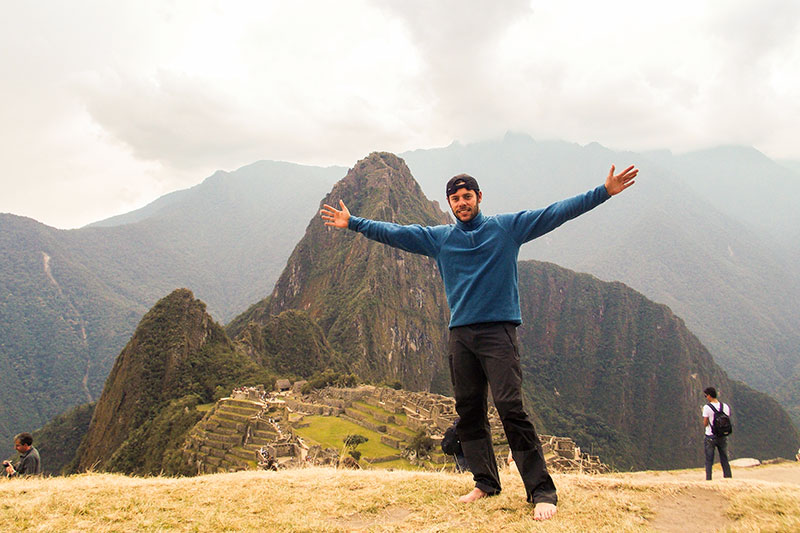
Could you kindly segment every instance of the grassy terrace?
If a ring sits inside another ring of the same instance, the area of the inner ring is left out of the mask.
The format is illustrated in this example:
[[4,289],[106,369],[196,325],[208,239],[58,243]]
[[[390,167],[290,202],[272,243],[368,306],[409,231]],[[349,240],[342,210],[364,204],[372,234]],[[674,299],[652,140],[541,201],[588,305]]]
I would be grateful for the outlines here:
[[[397,429],[411,437],[413,437],[416,433],[407,427],[407,416],[404,414],[395,414],[378,407],[373,406],[361,401],[352,402],[355,409],[368,414],[370,421],[377,425],[386,425]],[[396,421],[394,424],[387,424],[374,417],[374,413],[393,416]],[[373,414],[373,416],[369,416],[369,414]]]
[[[307,444],[318,444],[326,448],[330,448],[342,451],[344,446],[343,439],[349,434],[359,434],[369,439],[366,443],[359,445],[356,449],[362,453],[361,465],[366,465],[365,458],[378,458],[396,455],[401,452],[396,449],[381,443],[380,439],[382,434],[370,430],[341,418],[315,415],[305,417],[304,421],[310,425],[295,429],[296,434],[305,440]],[[403,460],[399,460],[388,463],[380,463],[375,466],[381,468],[389,467],[396,468],[411,468],[410,462]]]
[[404,413],[400,414],[394,413],[384,409],[367,403],[362,401],[356,401],[352,403],[373,412],[389,416],[393,416],[400,424],[407,424],[407,417]]
[[210,403],[197,405],[196,408],[197,411],[202,412],[204,413],[210,411],[215,405],[215,401]]

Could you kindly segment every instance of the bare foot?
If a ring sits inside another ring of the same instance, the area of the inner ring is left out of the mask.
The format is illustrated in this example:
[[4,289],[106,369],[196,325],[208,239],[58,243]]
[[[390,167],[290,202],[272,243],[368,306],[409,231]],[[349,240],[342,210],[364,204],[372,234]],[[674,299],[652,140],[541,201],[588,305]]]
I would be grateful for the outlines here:
[[543,502],[535,503],[534,512],[534,520],[546,520],[551,518],[555,515],[557,511],[557,507],[550,503]]
[[459,498],[459,503],[469,503],[473,502],[477,500],[488,496],[488,494],[476,487],[469,493]]

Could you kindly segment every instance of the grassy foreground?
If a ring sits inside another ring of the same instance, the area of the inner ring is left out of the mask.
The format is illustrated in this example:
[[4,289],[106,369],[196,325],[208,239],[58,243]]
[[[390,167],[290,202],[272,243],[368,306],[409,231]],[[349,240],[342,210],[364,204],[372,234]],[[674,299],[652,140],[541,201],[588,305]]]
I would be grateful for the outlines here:
[[[388,471],[349,471],[324,467],[275,472],[254,471],[183,478],[140,478],[106,474],[85,474],[72,477],[0,481],[0,523],[6,531],[90,531],[97,533],[116,531],[430,531],[615,531],[800,531],[800,484],[735,478],[704,483],[701,471],[673,475],[640,473],[597,476],[554,475],[560,498],[557,518],[541,523],[532,520],[531,506],[524,502],[522,485],[517,474],[503,471],[504,493],[466,506],[456,503],[455,497],[472,489],[471,475],[439,472]],[[718,527],[708,529],[708,502],[703,496],[713,496],[721,503]]]

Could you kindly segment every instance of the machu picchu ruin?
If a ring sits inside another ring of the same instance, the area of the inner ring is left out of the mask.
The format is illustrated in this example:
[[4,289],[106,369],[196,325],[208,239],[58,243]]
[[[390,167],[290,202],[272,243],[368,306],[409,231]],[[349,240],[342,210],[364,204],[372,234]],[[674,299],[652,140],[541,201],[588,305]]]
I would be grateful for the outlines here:
[[[303,394],[304,381],[291,384],[281,381],[275,392],[253,387],[240,387],[233,390],[231,395],[210,406],[204,417],[190,432],[181,451],[187,464],[199,474],[256,469],[298,468],[307,465],[343,465],[353,467],[392,468],[412,465],[432,469],[455,469],[455,457],[442,453],[440,445],[443,435],[457,417],[453,398],[426,392],[417,392],[367,385],[350,388],[328,387]],[[570,438],[547,435],[539,435],[547,464],[553,472],[603,473],[610,470],[598,457],[584,453]],[[494,407],[489,407],[489,418],[497,459],[504,462],[509,450],[500,420]],[[362,445],[363,453],[348,455],[341,435],[362,435],[368,444]],[[410,453],[410,445],[419,435],[430,440],[433,448],[419,454]]]

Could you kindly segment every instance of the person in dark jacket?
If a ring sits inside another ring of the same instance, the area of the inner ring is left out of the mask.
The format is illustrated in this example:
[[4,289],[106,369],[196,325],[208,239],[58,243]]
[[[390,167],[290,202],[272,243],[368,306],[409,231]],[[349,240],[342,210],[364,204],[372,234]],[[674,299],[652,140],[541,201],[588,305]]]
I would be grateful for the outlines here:
[[21,433],[16,435],[14,440],[15,448],[19,454],[19,461],[14,464],[7,461],[3,463],[8,477],[40,475],[42,471],[40,456],[38,450],[32,446],[33,438],[30,433]]
[[351,216],[343,200],[339,200],[340,210],[324,203],[321,216],[326,226],[345,228],[361,233],[368,238],[410,252],[434,258],[441,274],[451,314],[449,342],[450,369],[459,420],[457,431],[465,457],[475,481],[475,489],[458,500],[465,504],[500,492],[501,486],[489,427],[487,395],[490,388],[513,455],[525,487],[528,501],[534,503],[534,518],[542,521],[556,515],[556,488],[547,470],[538,436],[528,416],[523,409],[520,366],[516,330],[521,321],[518,287],[517,259],[520,246],[553,230],[562,224],[592,209],[634,184],[638,171],[632,165],[617,175],[612,165],[605,183],[583,194],[552,204],[548,208],[486,216],[480,210],[482,193],[475,178],[466,174],[455,175],[446,185],[446,196],[457,223],[437,226],[401,225]]

